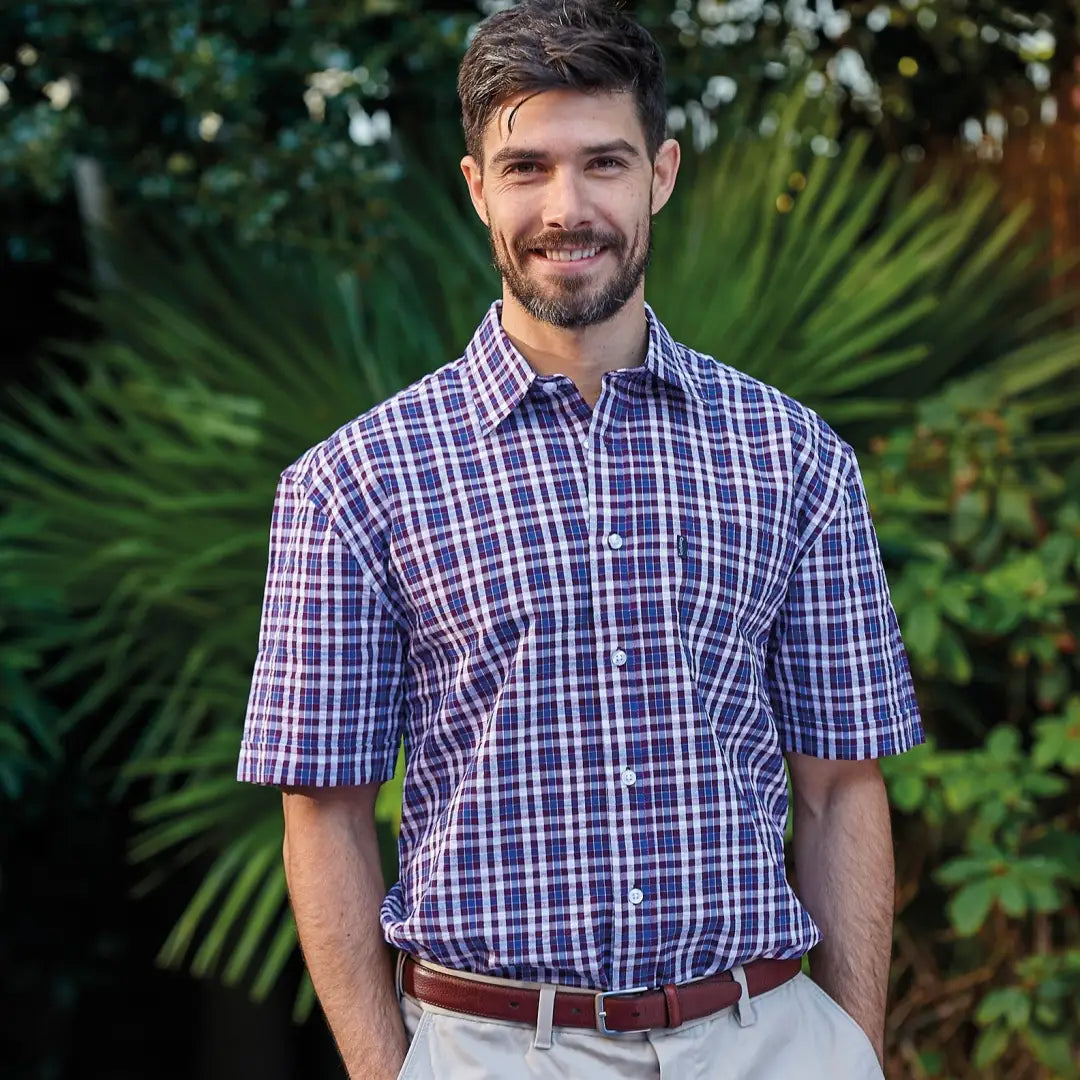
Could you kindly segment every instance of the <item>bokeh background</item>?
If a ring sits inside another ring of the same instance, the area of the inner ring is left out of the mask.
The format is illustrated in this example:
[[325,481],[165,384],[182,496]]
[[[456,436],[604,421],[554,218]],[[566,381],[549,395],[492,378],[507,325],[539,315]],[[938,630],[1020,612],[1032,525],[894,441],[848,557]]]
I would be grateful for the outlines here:
[[[278,794],[232,780],[256,641],[272,495],[279,470],[334,428],[459,354],[498,286],[458,171],[455,69],[477,21],[500,4],[366,0],[58,0],[8,3],[0,8],[0,267],[4,368],[0,415],[0,1068],[5,1080],[342,1077],[298,955],[281,866]],[[674,199],[658,218],[648,298],[675,335],[815,407],[857,448],[930,739],[925,747],[884,764],[893,808],[898,869],[887,1074],[899,1078],[1044,1080],[1080,1076],[1080,668],[1076,640],[1080,595],[1080,51],[1073,0],[896,0],[838,4],[830,0],[653,0],[625,5],[661,40],[670,70],[670,125],[687,158]],[[399,786],[387,785],[378,804],[387,874],[394,875]]]

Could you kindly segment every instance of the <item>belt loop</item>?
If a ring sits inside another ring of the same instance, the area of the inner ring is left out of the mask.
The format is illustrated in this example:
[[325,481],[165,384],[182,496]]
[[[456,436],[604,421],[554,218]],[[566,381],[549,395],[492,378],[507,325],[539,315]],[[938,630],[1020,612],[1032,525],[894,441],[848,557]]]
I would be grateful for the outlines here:
[[552,1033],[556,988],[554,984],[545,984],[540,987],[538,1005],[536,1030],[532,1046],[538,1049],[550,1049],[552,1045]]
[[681,1006],[679,999],[677,984],[664,984],[662,988],[665,998],[667,1013],[667,1027],[672,1029],[680,1026],[683,1021]]
[[734,979],[741,988],[741,994],[735,1005],[736,1015],[740,1027],[752,1026],[756,1021],[756,1014],[754,1006],[751,1000],[745,972],[742,965],[737,965],[731,972]]
[[405,950],[398,950],[397,954],[395,972],[395,990],[399,1004],[403,996],[403,971],[406,954]]

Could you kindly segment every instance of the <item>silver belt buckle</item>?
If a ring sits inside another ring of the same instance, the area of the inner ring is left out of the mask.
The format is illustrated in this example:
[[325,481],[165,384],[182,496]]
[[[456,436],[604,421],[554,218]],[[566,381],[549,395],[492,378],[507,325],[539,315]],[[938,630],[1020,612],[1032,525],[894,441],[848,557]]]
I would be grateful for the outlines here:
[[594,1003],[597,1030],[601,1033],[607,1035],[618,1035],[634,1033],[649,1030],[649,1028],[629,1029],[625,1031],[609,1029],[605,1023],[606,1011],[603,1006],[607,998],[614,996],[620,996],[646,992],[651,989],[647,985],[618,991],[596,992]]

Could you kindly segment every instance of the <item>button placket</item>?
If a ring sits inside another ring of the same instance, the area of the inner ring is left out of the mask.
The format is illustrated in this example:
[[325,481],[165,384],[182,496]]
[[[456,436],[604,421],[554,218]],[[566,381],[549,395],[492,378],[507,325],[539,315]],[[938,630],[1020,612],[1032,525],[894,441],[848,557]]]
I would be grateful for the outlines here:
[[[605,696],[602,736],[604,764],[615,781],[607,798],[609,885],[611,889],[610,940],[615,956],[634,957],[640,932],[634,915],[645,894],[635,882],[642,860],[634,822],[635,794],[623,776],[640,754],[634,733],[639,677],[638,662],[630,664],[631,654],[638,646],[634,633],[636,624],[628,607],[636,592],[635,582],[626,576],[635,565],[618,557],[628,544],[620,528],[626,521],[628,492],[619,468],[626,445],[613,437],[626,413],[625,395],[607,379],[594,409],[583,449],[585,480],[592,497],[587,519],[593,578],[595,640],[600,649],[601,689]],[[609,976],[617,983],[628,977],[624,962],[617,961]],[[631,890],[639,899],[629,902]]]

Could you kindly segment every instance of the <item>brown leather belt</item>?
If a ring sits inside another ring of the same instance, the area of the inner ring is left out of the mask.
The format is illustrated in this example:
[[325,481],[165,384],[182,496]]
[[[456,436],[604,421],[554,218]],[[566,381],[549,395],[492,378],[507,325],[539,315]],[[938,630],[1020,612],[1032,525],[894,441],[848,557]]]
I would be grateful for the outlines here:
[[[622,1033],[657,1028],[674,1028],[686,1021],[699,1019],[737,1003],[742,991],[729,970],[700,980],[653,989],[641,988],[612,992],[599,992],[569,988],[555,992],[553,1025],[595,1029],[605,1033]],[[423,1003],[478,1017],[536,1024],[540,990],[505,986],[458,977],[419,964],[407,954],[402,965],[402,990]],[[766,992],[793,978],[801,969],[800,958],[784,959],[759,959],[743,965],[750,997]]]

